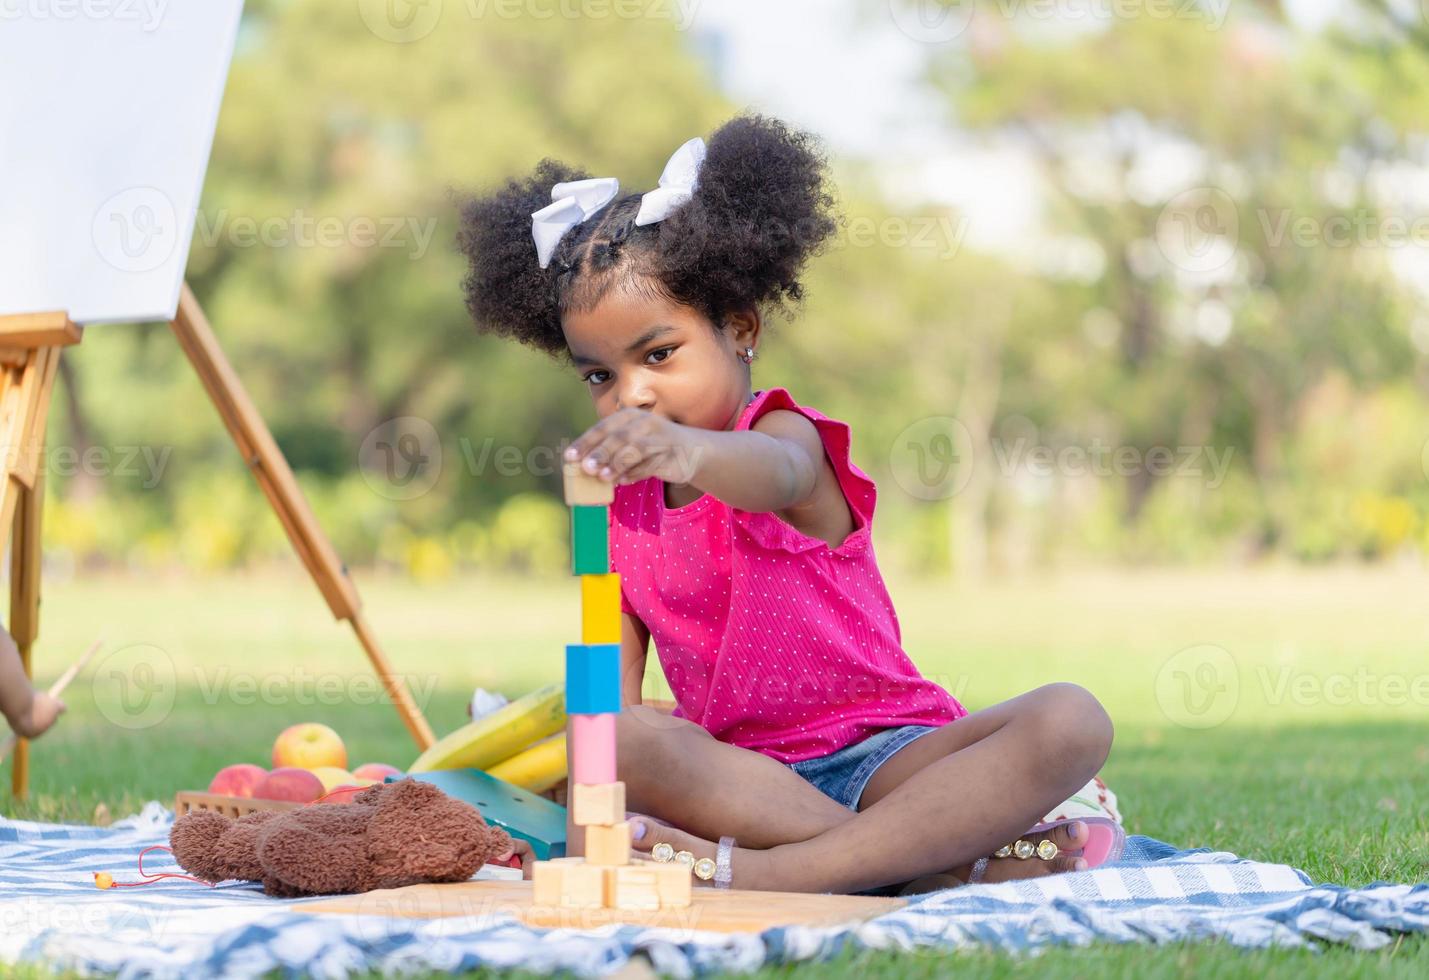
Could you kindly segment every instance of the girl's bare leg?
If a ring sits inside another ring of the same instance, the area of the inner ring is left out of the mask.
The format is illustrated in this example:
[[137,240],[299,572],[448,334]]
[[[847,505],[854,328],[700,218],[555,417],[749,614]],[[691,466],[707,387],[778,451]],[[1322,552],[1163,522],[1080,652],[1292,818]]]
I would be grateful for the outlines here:
[[752,848],[767,848],[790,842],[810,839],[854,815],[784,765],[760,753],[720,742],[698,725],[643,706],[629,706],[620,714],[618,725],[618,775],[627,787],[627,807],[677,826],[695,836],[713,840],[725,834]]
[[[1086,782],[1104,762],[1111,740],[1111,723],[1093,697],[1077,686],[1056,683],[964,718],[912,743],[886,763],[864,793],[865,812],[855,815],[836,804],[786,767],[762,755],[719,743],[696,726],[638,707],[622,719],[621,770],[632,807],[685,827],[691,835],[662,829],[658,836],[705,857],[712,849],[705,839],[727,834],[758,850],[737,849],[739,887],[849,892],[960,869],[1018,835]],[[1003,861],[1019,876],[1076,868],[1076,859],[1064,856],[1051,863]],[[1078,848],[1082,843],[1061,830],[1049,835],[1062,848]],[[649,837],[636,845],[647,851],[653,841]]]

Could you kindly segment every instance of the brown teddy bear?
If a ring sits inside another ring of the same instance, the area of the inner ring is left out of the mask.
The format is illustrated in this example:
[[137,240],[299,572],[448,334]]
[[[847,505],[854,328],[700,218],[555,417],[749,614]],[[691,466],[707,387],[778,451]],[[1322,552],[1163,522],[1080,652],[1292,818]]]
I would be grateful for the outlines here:
[[174,857],[189,875],[212,882],[235,879],[261,881],[266,894],[277,897],[354,893],[426,882],[459,882],[468,880],[487,860],[510,851],[514,844],[505,830],[487,825],[475,807],[449,796],[430,783],[407,779],[367,788],[346,804],[306,806],[282,812],[258,811],[234,820],[212,811],[192,811],[175,820],[169,840]]

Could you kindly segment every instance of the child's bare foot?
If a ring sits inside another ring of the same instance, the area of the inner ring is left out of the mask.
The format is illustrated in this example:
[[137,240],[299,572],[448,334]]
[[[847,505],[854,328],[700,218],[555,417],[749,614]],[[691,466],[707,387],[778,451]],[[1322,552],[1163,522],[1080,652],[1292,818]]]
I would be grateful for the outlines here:
[[45,693],[36,691],[28,704],[7,719],[16,735],[28,739],[32,739],[44,734],[67,708],[64,702]]
[[[717,849],[715,844],[647,816],[630,813],[627,817],[632,826],[632,849],[643,856],[651,857],[653,848],[660,843],[669,844],[675,852],[689,851],[695,859],[706,858],[715,859]],[[694,881],[696,886],[711,884],[696,877]],[[732,887],[742,887],[736,879]]]
[[[1038,835],[1028,835],[1023,838],[1034,844],[1046,839],[1056,844],[1061,854],[1049,861],[1035,857],[1024,859],[1014,857],[990,858],[979,883],[990,883],[1039,877],[1055,873],[1085,870],[1088,864],[1079,854],[1088,841],[1089,832],[1086,824],[1079,820]],[[947,887],[954,883],[966,883],[973,866],[969,864],[953,869],[950,873],[957,881],[936,887]]]

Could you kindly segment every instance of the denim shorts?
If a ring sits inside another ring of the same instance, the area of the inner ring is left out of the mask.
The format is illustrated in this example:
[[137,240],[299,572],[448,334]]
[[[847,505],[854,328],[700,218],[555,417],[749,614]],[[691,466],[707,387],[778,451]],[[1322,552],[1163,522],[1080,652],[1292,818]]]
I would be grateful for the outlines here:
[[789,763],[791,769],[829,797],[850,810],[856,810],[865,787],[879,767],[901,749],[936,728],[922,725],[907,725],[880,731],[859,742],[849,745],[826,756]]

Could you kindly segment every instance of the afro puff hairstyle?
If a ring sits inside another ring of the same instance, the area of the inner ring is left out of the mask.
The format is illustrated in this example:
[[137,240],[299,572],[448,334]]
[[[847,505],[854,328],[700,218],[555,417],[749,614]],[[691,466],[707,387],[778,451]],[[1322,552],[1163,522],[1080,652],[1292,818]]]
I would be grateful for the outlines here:
[[548,158],[540,161],[531,175],[463,202],[457,245],[470,264],[463,285],[467,307],[479,331],[505,336],[558,357],[569,356],[561,326],[563,314],[592,310],[613,287],[694,307],[718,327],[729,313],[767,307],[787,308],[803,299],[799,276],[806,259],[818,252],[838,228],[825,177],[826,166],[813,136],[761,115],[740,115],[723,124],[709,139],[693,197],[662,221],[642,226],[634,225],[642,194],[622,194],[563,235],[547,268],[540,268],[531,232],[531,214],[550,203],[553,184],[588,178],[590,174]]

